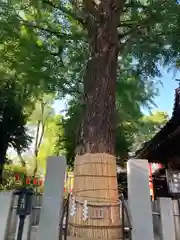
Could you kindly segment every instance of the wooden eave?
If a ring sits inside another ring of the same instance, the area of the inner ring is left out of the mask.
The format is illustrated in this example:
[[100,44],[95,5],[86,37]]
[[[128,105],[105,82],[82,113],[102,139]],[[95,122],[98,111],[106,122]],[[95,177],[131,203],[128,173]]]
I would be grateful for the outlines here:
[[166,160],[172,156],[180,156],[180,88],[179,88],[177,89],[176,90],[174,108],[173,113],[171,118],[166,124],[150,141],[146,142],[143,148],[136,152],[136,158],[144,159],[148,159],[150,161],[148,162],[161,163],[166,164],[168,160]]

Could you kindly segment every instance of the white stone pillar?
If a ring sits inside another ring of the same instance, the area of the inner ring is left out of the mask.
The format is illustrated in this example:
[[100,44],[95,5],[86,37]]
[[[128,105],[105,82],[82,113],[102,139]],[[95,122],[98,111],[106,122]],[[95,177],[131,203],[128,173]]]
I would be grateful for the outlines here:
[[176,235],[176,240],[180,240],[180,209],[179,198],[178,200],[174,200],[173,203],[173,210],[176,216],[174,218],[175,225]]
[[128,161],[127,165],[128,169],[128,200],[129,208],[132,220],[132,240],[154,240],[153,226],[152,213],[150,196],[149,183],[149,174],[148,161],[146,160],[133,159]]
[[10,210],[12,199],[12,191],[8,192],[0,192],[0,240],[4,240],[5,238],[8,226],[6,225],[8,225],[8,221],[10,214]]
[[66,167],[66,159],[63,157],[49,157],[47,161],[47,171],[45,180],[44,193],[44,194],[41,213],[40,218],[39,227],[37,233],[37,240],[58,240],[59,238],[59,226],[63,201],[64,188],[64,184]]
[[162,240],[176,240],[175,231],[175,225],[173,213],[173,203],[171,199],[169,198],[159,198],[160,216],[161,222],[162,236]]

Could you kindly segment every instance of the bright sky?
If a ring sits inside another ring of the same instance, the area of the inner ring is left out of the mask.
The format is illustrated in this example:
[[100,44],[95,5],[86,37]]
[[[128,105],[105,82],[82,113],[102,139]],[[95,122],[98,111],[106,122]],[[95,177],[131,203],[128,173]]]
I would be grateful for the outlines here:
[[58,114],[59,113],[63,115],[64,113],[64,111],[67,107],[66,101],[64,100],[56,100],[53,106],[56,113]]
[[164,86],[160,86],[159,90],[160,92],[159,96],[155,98],[155,102],[158,107],[158,110],[165,111],[171,116],[174,104],[175,93],[175,89],[179,86],[179,83],[174,79],[180,79],[180,75],[178,72],[174,77],[174,73],[173,70],[169,72],[168,73],[166,69],[162,71],[163,76],[159,79],[162,81],[163,85]]
[[[163,76],[159,79],[162,81],[163,85],[162,87],[160,84],[159,88],[159,92],[160,92],[159,96],[155,98],[155,102],[158,107],[158,109],[153,109],[156,110],[165,111],[171,116],[173,108],[175,93],[175,88],[179,87],[178,86],[178,82],[175,81],[175,79],[180,78],[180,73],[179,73],[174,76],[174,73],[172,69],[169,73],[166,68],[162,70],[162,74]],[[63,110],[66,109],[66,104],[65,100],[59,100],[55,102],[54,106],[56,113],[58,113]],[[158,77],[157,80],[159,80]],[[156,82],[156,79],[155,80]]]

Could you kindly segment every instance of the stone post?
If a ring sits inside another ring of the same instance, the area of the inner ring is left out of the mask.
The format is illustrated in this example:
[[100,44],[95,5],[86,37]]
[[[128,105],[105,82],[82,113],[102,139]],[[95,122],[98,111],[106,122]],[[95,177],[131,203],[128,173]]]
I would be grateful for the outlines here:
[[133,159],[128,161],[127,165],[128,169],[128,200],[129,208],[132,220],[132,240],[154,240],[153,225],[152,214],[150,194],[149,185],[149,174],[148,161],[146,160]]
[[49,157],[47,161],[47,171],[45,180],[44,193],[44,194],[41,213],[40,218],[39,227],[37,233],[37,240],[58,240],[59,238],[59,227],[62,209],[63,202],[64,186],[65,177],[66,165],[66,159],[63,157]]

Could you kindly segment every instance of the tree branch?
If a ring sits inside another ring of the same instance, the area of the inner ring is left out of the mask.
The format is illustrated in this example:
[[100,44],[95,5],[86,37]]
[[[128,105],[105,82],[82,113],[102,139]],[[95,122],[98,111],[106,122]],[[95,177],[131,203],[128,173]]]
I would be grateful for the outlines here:
[[34,154],[34,155],[37,159],[38,153],[38,144],[39,134],[41,122],[39,119],[37,122],[36,134],[35,139]]
[[[83,97],[84,98],[85,97],[83,92],[81,92],[78,88],[74,87],[67,83],[65,83],[66,86],[61,86],[62,90],[63,90],[64,94],[70,94],[76,97],[77,95],[77,94]],[[65,87],[67,86],[67,88]]]
[[136,26],[132,28],[128,31],[122,34],[119,34],[119,39],[122,39],[128,36],[133,34],[133,33],[138,31],[140,29],[140,25],[139,24],[137,25]]
[[126,8],[139,8],[146,9],[146,11],[149,7],[146,5],[144,5],[140,3],[128,3],[123,6]]
[[43,3],[48,5],[63,12],[65,14],[71,17],[75,20],[82,24],[83,26],[86,25],[85,19],[82,17],[78,16],[73,12],[69,10],[60,3],[60,0],[58,6],[55,5],[57,4],[54,4],[51,2],[47,0],[43,0]]
[[89,13],[89,17],[91,17],[91,19],[96,20],[99,18],[100,14],[96,8],[96,5],[93,0],[84,0],[84,4],[87,12]]
[[45,130],[45,126],[46,122],[43,122],[41,132],[40,138],[38,144],[37,148],[38,150],[38,154],[40,149],[40,148],[43,138]]
[[[74,36],[74,35],[63,33],[61,33],[57,31],[50,28],[48,28],[32,23],[29,22],[25,20],[21,20],[21,24],[28,27],[38,29],[42,31],[44,31],[50,34],[54,35],[59,38],[61,37],[62,38],[68,39],[70,40],[76,36],[77,38],[77,35]],[[79,36],[80,38],[80,35]]]
[[125,11],[129,8],[141,9],[148,14],[152,14],[153,13],[151,7],[150,9],[149,5],[144,5],[140,3],[129,3],[124,5],[124,9],[123,12],[127,12]]
[[[147,4],[145,5],[143,4],[139,2],[140,3],[136,2],[133,2],[135,3],[127,3],[123,6],[126,8],[141,8],[146,10],[150,10],[149,4],[148,6]],[[168,0],[162,0],[161,3],[161,5],[166,4],[170,1]]]
[[128,21],[129,20],[125,21],[119,22],[121,23],[117,26],[120,27],[132,27],[133,25],[137,25],[138,22],[136,21],[132,21],[130,20]]
[[153,21],[154,21],[152,17],[151,15],[150,17],[142,21],[134,26],[131,27],[133,28],[128,31],[122,34],[119,34],[119,39],[122,39],[126,37],[127,36],[129,36],[147,27],[148,27],[148,26],[152,20]]
[[63,61],[62,55],[63,51],[63,46],[59,46],[57,50],[57,51],[52,52],[50,51],[49,50],[50,55],[57,57],[59,57],[60,60],[63,66],[65,67],[65,65]]
[[119,50],[120,52],[128,45],[132,43],[133,39],[136,35],[136,32],[135,32],[124,42],[119,44]]
[[[138,24],[128,31],[126,33],[122,34],[119,35],[119,39],[122,40],[124,38],[129,37],[122,43],[120,43],[120,51],[126,47],[131,41],[132,43],[132,39],[137,35],[139,34],[137,33],[142,33],[141,31],[147,27],[148,27],[151,21],[155,21],[154,20],[151,15],[150,17],[146,19],[140,23]],[[157,22],[156,20],[155,23]]]
[[23,167],[26,167],[26,163],[22,156],[20,151],[18,150],[17,149],[17,153],[19,160],[20,160]]
[[36,29],[40,30],[55,36],[58,38],[65,38],[63,39],[67,40],[82,39],[82,34],[81,32],[77,32],[74,34],[70,34],[62,32],[60,32],[56,30],[49,27],[45,27],[38,25],[35,23],[26,21],[26,20],[21,17],[19,17],[19,20],[20,24],[33,29],[33,28]]

